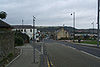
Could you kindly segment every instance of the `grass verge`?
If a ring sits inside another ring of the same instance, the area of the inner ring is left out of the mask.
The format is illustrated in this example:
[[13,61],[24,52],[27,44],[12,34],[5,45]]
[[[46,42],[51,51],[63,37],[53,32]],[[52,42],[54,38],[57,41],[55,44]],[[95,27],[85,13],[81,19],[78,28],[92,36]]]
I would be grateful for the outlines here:
[[[97,41],[81,41],[81,43],[90,44],[96,45],[97,43]],[[99,41],[99,43],[100,43],[100,42]]]

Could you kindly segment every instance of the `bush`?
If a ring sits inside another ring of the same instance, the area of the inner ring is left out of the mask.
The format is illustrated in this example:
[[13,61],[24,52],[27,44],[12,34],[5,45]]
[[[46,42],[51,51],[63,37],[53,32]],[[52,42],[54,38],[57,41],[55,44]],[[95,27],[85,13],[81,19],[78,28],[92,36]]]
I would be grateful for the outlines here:
[[13,53],[8,53],[10,54],[6,57],[10,58],[14,56]]
[[61,40],[68,40],[69,38],[64,37],[66,38],[61,37],[63,38],[58,39]]
[[15,46],[21,46],[25,43],[24,42],[23,38],[22,38],[18,36],[19,37],[15,36]]
[[23,39],[24,43],[29,43],[29,36],[27,34],[23,33],[19,32],[21,31],[16,31],[15,34],[15,36],[20,37]]

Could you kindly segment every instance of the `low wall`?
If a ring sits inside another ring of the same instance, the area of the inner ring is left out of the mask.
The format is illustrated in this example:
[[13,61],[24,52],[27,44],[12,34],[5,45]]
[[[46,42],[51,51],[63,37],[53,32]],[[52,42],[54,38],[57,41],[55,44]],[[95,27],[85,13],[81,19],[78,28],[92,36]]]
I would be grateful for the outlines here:
[[0,60],[1,60],[5,57],[10,53],[13,53],[14,55],[14,34],[11,32],[4,32],[0,31]]

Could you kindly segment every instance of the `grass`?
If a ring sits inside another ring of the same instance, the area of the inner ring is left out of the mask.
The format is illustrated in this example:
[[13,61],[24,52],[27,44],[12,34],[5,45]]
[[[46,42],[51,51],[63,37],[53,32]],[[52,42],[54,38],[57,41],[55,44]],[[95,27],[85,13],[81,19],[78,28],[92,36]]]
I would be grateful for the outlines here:
[[[96,45],[97,43],[97,41],[91,41],[93,40],[89,41],[81,41],[81,43],[89,44],[93,44]],[[100,42],[99,41],[99,43],[100,43]]]

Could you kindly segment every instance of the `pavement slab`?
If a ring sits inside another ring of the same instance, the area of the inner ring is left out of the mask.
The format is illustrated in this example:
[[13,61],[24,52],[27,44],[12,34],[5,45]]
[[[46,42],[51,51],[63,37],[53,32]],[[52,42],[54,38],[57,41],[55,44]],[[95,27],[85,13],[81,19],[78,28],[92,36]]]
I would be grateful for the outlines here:
[[[35,63],[37,64],[33,63],[33,47],[29,44],[26,45],[19,48],[22,49],[22,53],[20,57],[11,64],[7,67],[39,67],[39,63]],[[39,59],[39,55],[40,55],[37,51],[36,53],[36,62],[37,62],[41,61]]]

